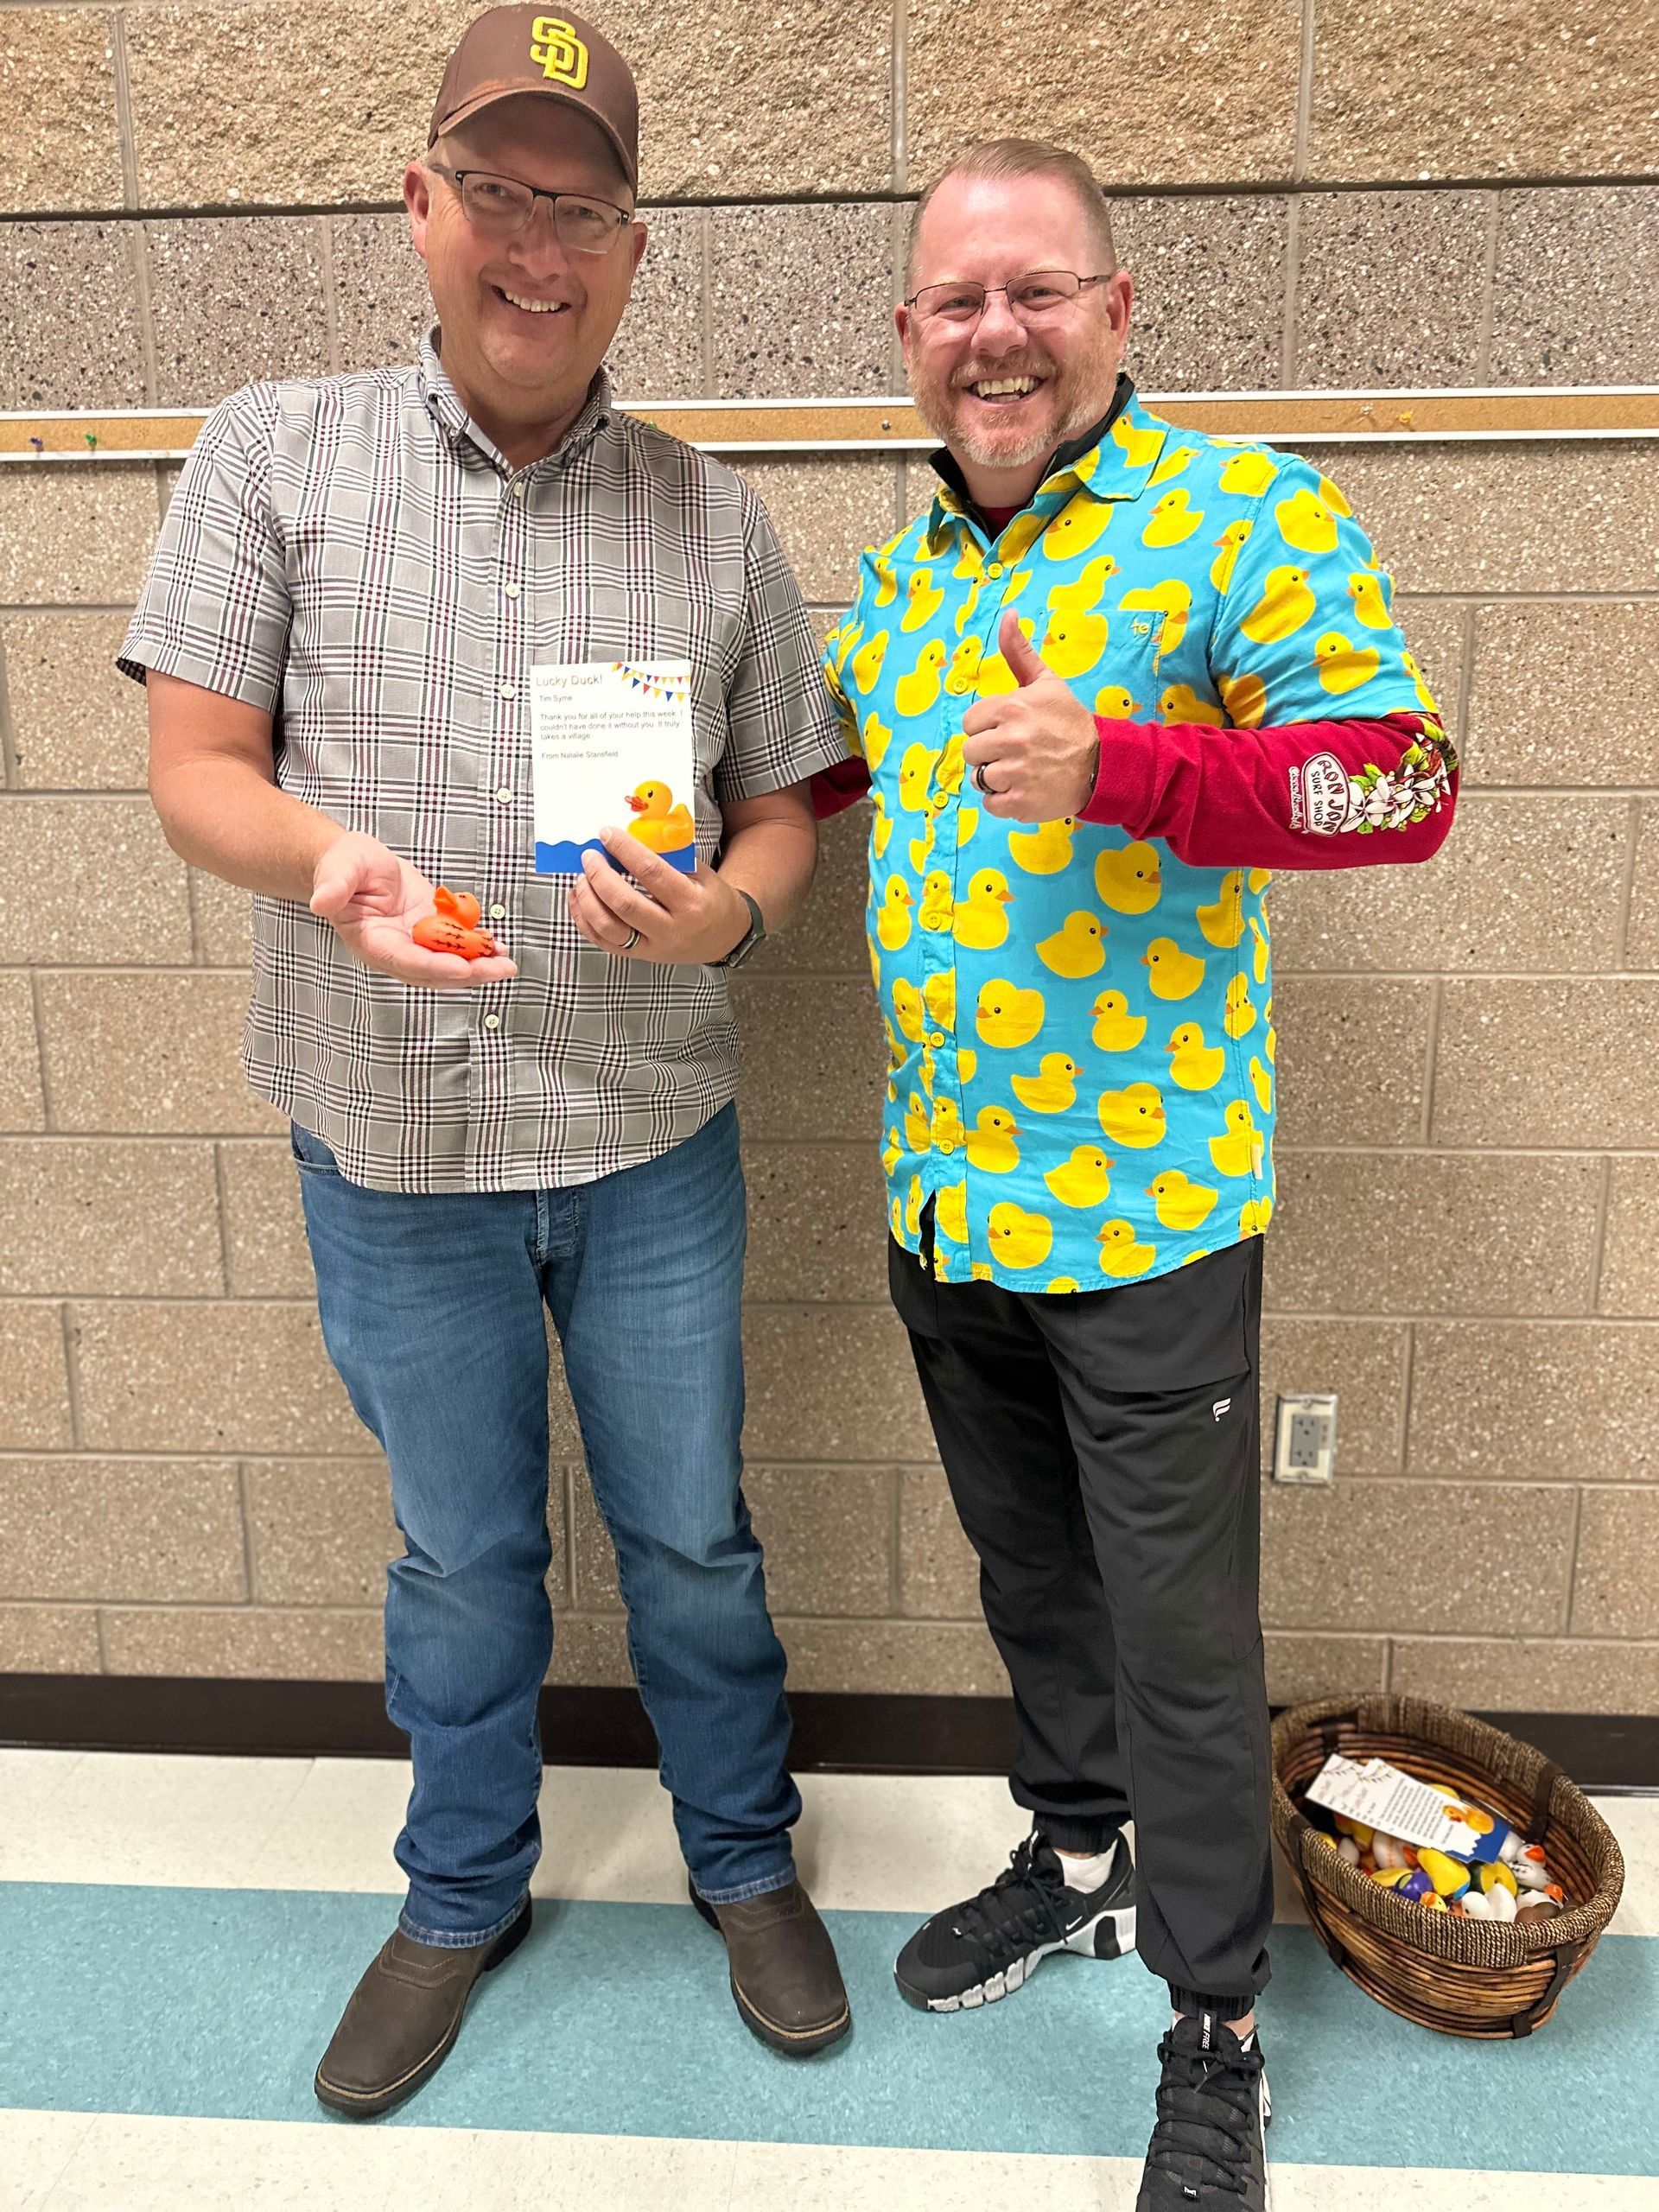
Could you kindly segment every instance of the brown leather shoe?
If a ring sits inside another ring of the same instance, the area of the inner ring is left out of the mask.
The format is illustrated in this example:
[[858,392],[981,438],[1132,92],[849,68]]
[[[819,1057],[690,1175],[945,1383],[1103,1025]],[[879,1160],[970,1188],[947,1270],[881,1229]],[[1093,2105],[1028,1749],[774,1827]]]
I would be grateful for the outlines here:
[[512,1924],[487,1944],[464,1948],[431,1946],[395,1931],[361,1978],[316,2072],[314,2086],[317,2099],[336,2112],[355,2118],[376,2117],[414,2093],[438,2069],[456,2039],[472,1988],[480,1974],[501,1964],[523,1942],[532,1923],[530,1900]]
[[703,1919],[721,1934],[727,1945],[732,1991],[741,2017],[757,2037],[780,2054],[810,2056],[846,2036],[852,2024],[849,2006],[830,1933],[798,1881],[740,1904],[710,1904],[690,1885],[690,1899]]

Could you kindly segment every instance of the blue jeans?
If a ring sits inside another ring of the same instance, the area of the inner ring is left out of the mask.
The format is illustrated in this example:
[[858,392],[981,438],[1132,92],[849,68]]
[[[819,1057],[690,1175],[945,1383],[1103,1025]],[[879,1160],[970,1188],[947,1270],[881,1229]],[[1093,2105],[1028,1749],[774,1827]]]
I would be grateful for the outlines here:
[[633,1670],[657,1735],[681,1846],[699,1892],[714,1902],[734,1902],[784,1886],[794,1878],[789,1833],[801,1806],[786,1765],[785,1658],[766,1611],[762,1557],[740,1488],[743,1399],[740,1313],[746,1220],[735,1109],[728,1105],[693,1137],[650,1161],[570,1190],[418,1196],[374,1191],[345,1179],[325,1143],[293,1130],[326,1345],[359,1415],[385,1448],[405,1554],[390,1567],[385,1615],[387,1712],[411,1739],[415,1783],[396,1856],[410,1883],[400,1925],[419,1942],[462,1947],[490,1939],[518,1915],[539,1851],[537,1697],[550,1660],[546,1305],[559,1334],[596,1501],[615,1544]]

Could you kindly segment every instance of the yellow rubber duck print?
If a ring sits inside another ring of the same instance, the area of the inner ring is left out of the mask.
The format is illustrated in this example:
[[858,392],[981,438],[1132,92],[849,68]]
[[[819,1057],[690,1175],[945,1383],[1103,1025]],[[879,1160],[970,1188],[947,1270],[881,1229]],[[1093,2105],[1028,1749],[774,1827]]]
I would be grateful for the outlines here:
[[1240,625],[1243,635],[1257,644],[1278,643],[1303,627],[1317,611],[1317,599],[1307,585],[1308,571],[1304,568],[1288,564],[1273,569],[1267,576],[1262,597]]
[[1123,1219],[1116,1219],[1107,1223],[1099,1232],[1101,1268],[1105,1274],[1117,1280],[1131,1279],[1146,1274],[1156,1262],[1156,1246],[1137,1242],[1132,1224]]
[[1011,1202],[1001,1202],[991,1208],[988,1219],[988,1234],[993,1253],[998,1263],[1011,1270],[1025,1270],[1039,1265],[1047,1258],[1052,1244],[1052,1228],[1048,1219],[1038,1214],[1027,1213]]
[[884,858],[891,836],[893,825],[891,818],[887,813],[885,798],[882,793],[876,791],[872,794],[873,812],[872,836],[873,850],[877,859]]
[[928,976],[923,983],[921,995],[929,1016],[943,1031],[954,1031],[956,1019],[957,981],[953,968]]
[[1173,1231],[1189,1233],[1203,1224],[1215,1207],[1220,1194],[1217,1190],[1192,1182],[1182,1171],[1171,1169],[1160,1175],[1147,1188],[1147,1194],[1154,1197],[1156,1217],[1160,1225]]
[[953,578],[959,580],[978,580],[982,575],[984,562],[982,551],[978,543],[966,529],[959,531],[960,543],[958,556],[951,572]]
[[1179,1025],[1173,1031],[1166,1050],[1171,1056],[1171,1077],[1179,1088],[1190,1091],[1204,1091],[1213,1088],[1220,1082],[1224,1070],[1227,1052],[1223,1046],[1208,1046],[1201,1025],[1191,1022]]
[[1258,1104],[1263,1112],[1271,1112],[1273,1103],[1273,1077],[1258,1056],[1252,1055],[1249,1066],[1249,1080]]
[[1073,582],[1053,585],[1047,595],[1046,605],[1051,613],[1072,614],[1088,613],[1097,607],[1110,578],[1119,571],[1119,564],[1109,553],[1091,558]]
[[965,1139],[958,1109],[955,1100],[942,1096],[933,1102],[931,1125],[931,1141],[934,1149],[948,1156],[960,1147]]
[[1105,651],[1108,640],[1108,618],[1096,612],[1063,615],[1052,622],[1039,649],[1044,659],[1055,674],[1070,681],[1084,676],[1096,666]]
[[1264,1198],[1246,1201],[1241,1208],[1239,1217],[1239,1236],[1241,1239],[1265,1234],[1270,1221],[1273,1210],[1272,1199]]
[[935,840],[938,813],[931,804],[925,813],[922,836],[908,841],[906,851],[912,874],[925,875]]
[[1317,493],[1302,486],[1274,504],[1274,513],[1280,534],[1285,543],[1298,551],[1321,555],[1335,550],[1338,540],[1336,518]]
[[1158,903],[1161,894],[1160,858],[1155,848],[1147,842],[1136,840],[1120,849],[1103,849],[1096,856],[1094,874],[1096,893],[1108,909],[1128,915],[1140,915],[1150,912]]
[[1141,543],[1150,549],[1161,550],[1180,544],[1197,532],[1204,520],[1204,510],[1190,508],[1190,493],[1184,487],[1179,487],[1166,493],[1156,502],[1141,535]]
[[1213,542],[1217,549],[1217,559],[1211,565],[1210,576],[1211,583],[1217,591],[1224,593],[1229,588],[1239,551],[1255,527],[1251,519],[1242,518],[1229,524],[1220,537]]
[[1141,1045],[1147,1027],[1147,1017],[1129,1015],[1128,998],[1121,992],[1108,991],[1097,995],[1090,1011],[1095,1018],[1091,1035],[1094,1046],[1101,1052],[1131,1052]]
[[912,632],[925,626],[938,611],[944,598],[944,588],[933,586],[931,569],[923,566],[913,572],[907,588],[907,606],[899,625],[901,632]]
[[879,771],[893,735],[893,729],[873,711],[866,717],[861,734],[861,748],[864,759],[873,772]]
[[1223,1026],[1229,1037],[1237,1039],[1248,1033],[1256,1020],[1256,1009],[1249,996],[1248,980],[1242,973],[1232,977],[1227,988]]
[[1021,988],[1006,979],[992,979],[981,987],[976,1007],[976,1031],[982,1043],[999,1050],[1017,1049],[1032,1041],[1042,1027],[1046,1011],[1043,994],[1035,988]]
[[[974,617],[982,588],[982,580],[976,580],[970,588],[955,617],[954,625],[958,639],[963,638]],[[950,686],[947,677],[947,690]]]
[[1148,969],[1153,995],[1167,1001],[1185,999],[1198,990],[1203,981],[1206,963],[1204,957],[1185,953],[1167,936],[1152,940],[1141,961]]
[[959,850],[972,840],[980,821],[980,811],[977,808],[960,807],[957,815],[957,845]]
[[923,929],[938,934],[949,933],[952,930],[954,917],[953,887],[950,874],[943,870],[932,870],[924,879],[921,900],[916,917]]
[[1218,479],[1218,488],[1224,493],[1258,499],[1266,492],[1278,474],[1277,463],[1266,453],[1254,448],[1237,452],[1224,466]]
[[851,671],[854,682],[861,692],[867,695],[874,689],[880,677],[888,641],[888,632],[884,628],[874,636],[854,654],[851,663]]
[[1270,957],[1268,938],[1262,922],[1252,915],[1249,924],[1253,941],[1253,966],[1254,978],[1257,984],[1264,984],[1268,978]]
[[959,729],[947,740],[935,773],[935,781],[940,796],[933,803],[936,810],[942,810],[944,798],[959,795],[964,774],[963,737]]
[[982,650],[982,639],[975,636],[963,639],[952,653],[944,683],[944,689],[953,696],[962,696],[976,690]]
[[1097,917],[1085,910],[1077,910],[1069,914],[1059,931],[1037,943],[1036,950],[1042,963],[1057,975],[1075,980],[1097,972],[1104,965],[1106,927]]
[[899,977],[894,980],[892,993],[892,1003],[894,1019],[899,1033],[918,1045],[927,1041],[928,1027],[922,994],[906,979]]
[[1046,526],[1041,515],[1028,511],[1015,517],[998,541],[995,549],[995,560],[1007,571],[1013,571],[1044,533]]
[[957,943],[969,949],[984,950],[995,949],[1006,942],[1010,930],[1007,909],[1014,901],[1004,874],[994,868],[979,871],[969,880],[967,897],[956,904],[954,911],[954,933]]
[[1010,1085],[1020,1103],[1034,1112],[1048,1114],[1067,1111],[1076,1101],[1076,1079],[1081,1072],[1077,1064],[1063,1052],[1046,1054],[1040,1061],[1040,1072],[1035,1076],[1010,1075]]
[[1348,592],[1354,602],[1355,618],[1363,626],[1382,631],[1393,626],[1388,594],[1391,581],[1386,576],[1363,569],[1350,574],[1348,580]]
[[970,1046],[958,1051],[957,1064],[960,1080],[964,1086],[972,1083],[976,1070],[977,1054]]
[[934,638],[923,646],[913,671],[896,681],[893,696],[896,710],[903,717],[912,718],[930,711],[938,702],[942,687],[942,673],[948,656],[944,640]]
[[912,1090],[907,1100],[904,1127],[906,1145],[912,1154],[927,1153],[931,1147],[931,1116],[928,1103],[920,1092]]
[[1190,615],[1192,595],[1188,586],[1173,579],[1126,593],[1119,604],[1122,611],[1145,611],[1161,613],[1164,618],[1158,632],[1156,653],[1160,658],[1176,651],[1184,637]]
[[982,1172],[1001,1173],[1011,1172],[1019,1166],[1020,1156],[1015,1140],[1019,1127],[1007,1109],[990,1105],[979,1110],[975,1128],[968,1134],[966,1141],[969,1163]]
[[1431,692],[1424,681],[1419,666],[1410,652],[1402,652],[1402,662],[1405,671],[1413,681],[1418,702],[1426,713],[1438,719],[1440,709]]
[[1161,1142],[1166,1132],[1166,1115],[1161,1094],[1154,1084],[1139,1081],[1121,1090],[1103,1092],[1098,1102],[1098,1117],[1106,1137],[1131,1148],[1148,1148]]
[[1237,1098],[1225,1107],[1224,1117],[1227,1134],[1208,1139],[1208,1147],[1215,1170],[1224,1176],[1236,1177],[1259,1174],[1265,1146],[1263,1134],[1256,1128],[1249,1102]]
[[1235,727],[1248,728],[1259,727],[1264,718],[1267,703],[1266,688],[1262,679],[1255,674],[1247,674],[1236,679],[1219,678],[1217,683],[1229,718]]
[[920,1220],[925,1198],[922,1183],[919,1176],[913,1176],[911,1180],[903,1213],[904,1228],[908,1236],[913,1239],[919,1235]]
[[1044,823],[1029,831],[1010,830],[1007,840],[1010,855],[1020,869],[1033,874],[1045,875],[1060,873],[1072,860],[1072,836],[1077,826],[1075,817],[1065,817],[1054,822]]
[[919,1056],[918,1070],[923,1090],[930,1102],[933,1102],[935,1080],[937,1074],[937,1060],[931,1043],[925,1045]]
[[935,765],[940,757],[939,749],[928,747],[918,741],[909,745],[901,759],[899,779],[899,797],[900,807],[906,811],[921,811],[926,804],[928,788]]
[[1182,474],[1203,448],[1199,447],[1182,444],[1175,446],[1163,455],[1147,480],[1148,488],[1158,486]]
[[890,1129],[885,1132],[886,1144],[880,1157],[885,1173],[891,1177],[904,1153],[903,1142],[897,1130]]
[[1248,887],[1251,893],[1259,897],[1273,881],[1273,870],[1263,868],[1255,868],[1249,870],[1247,876]]
[[1162,427],[1144,429],[1137,428],[1127,416],[1120,416],[1112,426],[1111,437],[1122,453],[1124,467],[1133,470],[1146,467],[1157,458],[1166,434]]
[[1266,1016],[1267,1026],[1264,1041],[1264,1049],[1269,1068],[1276,1067],[1276,1030],[1273,1024],[1271,1017],[1271,999],[1268,1002]]
[[1202,697],[1185,683],[1177,683],[1167,688],[1160,696],[1159,703],[1160,713],[1165,724],[1195,723],[1220,728],[1224,721],[1224,709],[1218,702]]
[[1074,1278],[1067,1276],[1056,1276],[1046,1285],[1046,1294],[1052,1295],[1078,1293],[1083,1286]]
[[1322,688],[1334,694],[1346,693],[1369,683],[1377,671],[1381,658],[1378,649],[1355,647],[1344,633],[1333,631],[1322,634],[1316,642],[1313,652]]
[[969,1240],[969,1230],[966,1214],[966,1185],[964,1181],[938,1189],[936,1197],[935,1221],[940,1233],[957,1244],[966,1244]]
[[863,626],[859,624],[844,626],[832,633],[825,645],[833,645],[836,649],[835,669],[838,676],[844,671],[849,659],[863,634]]
[[901,876],[894,875],[888,878],[882,903],[876,917],[876,933],[883,948],[890,951],[899,951],[908,943],[912,929],[911,910],[914,902],[907,882]]
[[1139,705],[1126,687],[1112,685],[1103,687],[1096,692],[1092,710],[1096,715],[1123,720],[1133,720],[1139,710]]
[[1326,506],[1336,515],[1344,518],[1351,518],[1353,511],[1351,505],[1337,486],[1327,477],[1321,475],[1318,486],[1319,495]]
[[1245,931],[1243,910],[1243,873],[1237,868],[1225,873],[1215,903],[1196,908],[1196,918],[1205,940],[1220,950],[1230,950],[1237,945]]
[[1073,1148],[1067,1160],[1047,1173],[1044,1179],[1046,1187],[1062,1205],[1078,1209],[1093,1207],[1103,1204],[1109,1194],[1109,1168],[1116,1163],[1096,1147],[1080,1145]]
[[873,607],[878,610],[892,604],[898,595],[898,583],[896,569],[893,564],[887,556],[887,553],[893,550],[891,546],[874,557],[873,563],[874,573],[877,580],[877,588],[872,601]]

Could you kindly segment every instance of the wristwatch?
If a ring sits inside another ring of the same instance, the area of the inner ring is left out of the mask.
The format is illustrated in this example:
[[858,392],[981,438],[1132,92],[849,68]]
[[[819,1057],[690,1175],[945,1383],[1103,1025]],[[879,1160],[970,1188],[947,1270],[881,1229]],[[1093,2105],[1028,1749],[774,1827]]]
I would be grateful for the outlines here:
[[723,969],[736,969],[748,959],[764,939],[766,933],[764,918],[759,904],[748,893],[740,888],[738,893],[748,908],[751,918],[749,927],[728,955],[713,964]]

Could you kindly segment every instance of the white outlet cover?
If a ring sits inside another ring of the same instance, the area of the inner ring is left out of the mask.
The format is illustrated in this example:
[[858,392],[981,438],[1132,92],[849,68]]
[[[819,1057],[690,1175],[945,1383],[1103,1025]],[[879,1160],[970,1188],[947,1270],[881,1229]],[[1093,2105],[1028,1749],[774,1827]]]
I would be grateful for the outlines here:
[[[1273,1480],[1278,1484],[1328,1485],[1333,1484],[1338,1399],[1336,1394],[1281,1394],[1276,1400]],[[1292,1459],[1293,1424],[1298,1416],[1310,1416],[1319,1423],[1322,1433],[1321,1447],[1310,1463],[1304,1453]]]

